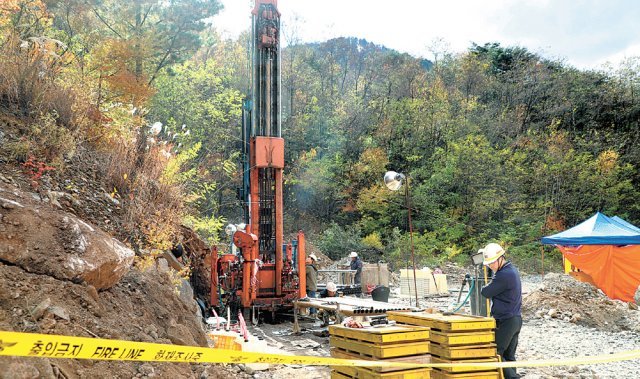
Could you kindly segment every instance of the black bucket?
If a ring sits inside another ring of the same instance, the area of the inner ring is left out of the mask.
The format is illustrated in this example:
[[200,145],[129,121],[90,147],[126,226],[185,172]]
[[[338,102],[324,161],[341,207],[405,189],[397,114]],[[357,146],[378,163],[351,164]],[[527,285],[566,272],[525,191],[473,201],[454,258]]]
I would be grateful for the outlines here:
[[371,292],[372,300],[377,301],[384,302],[388,302],[389,295],[390,291],[389,287],[383,286],[378,286]]

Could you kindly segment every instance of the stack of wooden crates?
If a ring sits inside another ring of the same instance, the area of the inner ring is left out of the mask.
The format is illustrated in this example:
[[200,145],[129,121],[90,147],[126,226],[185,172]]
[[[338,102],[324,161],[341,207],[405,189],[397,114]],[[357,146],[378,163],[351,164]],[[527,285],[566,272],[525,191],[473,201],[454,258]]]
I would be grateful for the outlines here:
[[[456,314],[452,315],[445,315],[438,313],[416,312],[388,312],[388,318],[402,324],[426,327],[430,328],[430,350],[433,363],[444,363],[495,362],[499,360],[495,343],[495,320],[491,318]],[[431,377],[437,379],[464,379],[468,378],[481,379],[501,379],[501,371],[480,366],[469,367],[453,367],[434,368]]]
[[449,293],[446,274],[433,274],[431,270],[427,268],[415,271],[416,277],[414,285],[413,270],[400,269],[400,286],[401,294],[407,296],[415,296],[415,287],[418,291],[417,293],[419,298],[423,298],[432,295],[444,294],[448,295]]
[[[431,363],[429,338],[430,332],[428,327],[404,325],[361,328],[349,328],[339,325],[331,325],[329,329],[330,336],[331,356],[337,358],[382,361],[394,361],[423,364]],[[363,379],[431,379],[431,368],[427,367],[421,368],[396,368],[337,366],[332,366],[331,379],[338,379],[356,378]]]

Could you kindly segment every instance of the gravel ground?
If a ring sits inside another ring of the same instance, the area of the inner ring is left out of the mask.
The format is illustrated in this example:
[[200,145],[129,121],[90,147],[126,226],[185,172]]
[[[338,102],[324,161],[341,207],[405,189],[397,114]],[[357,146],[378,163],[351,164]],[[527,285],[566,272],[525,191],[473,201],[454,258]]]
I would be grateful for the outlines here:
[[[535,319],[525,320],[520,336],[516,359],[521,360],[565,359],[582,356],[593,356],[640,349],[640,337],[637,333],[628,331],[616,332],[607,332],[555,319]],[[519,373],[525,378],[640,378],[640,359],[613,363],[568,367],[526,368],[520,369]]]
[[[564,359],[585,356],[593,356],[640,349],[640,333],[631,331],[618,331],[602,330],[553,318],[530,318],[524,317],[524,323],[520,336],[516,359],[524,361],[529,360]],[[640,359],[620,362],[593,365],[523,368],[518,370],[522,377],[527,379],[546,378],[640,378]],[[458,284],[449,285],[453,296],[428,298],[420,305],[440,309],[445,309],[457,299]],[[541,275],[527,275],[522,277],[522,288],[524,296],[544,288],[545,283]],[[408,304],[408,298],[394,297],[389,302]],[[463,307],[460,311],[466,313],[470,313],[469,307]],[[628,318],[635,323],[640,314]],[[593,304],[589,304],[584,306],[592,308]],[[616,308],[612,306],[612,313]]]
[[[640,333],[627,330],[603,330],[551,317],[525,317],[516,357],[521,361],[529,361],[553,359],[565,359],[588,356],[597,356],[632,350],[640,350]],[[593,365],[521,368],[517,370],[524,379],[551,378],[640,378],[640,359],[627,361]],[[296,354],[328,356],[328,338],[315,336],[308,331],[301,336],[292,336],[288,333],[292,324],[285,323],[277,325],[263,325],[253,332],[269,341],[271,346]],[[254,378],[283,378],[303,377],[307,379],[330,378],[329,369],[324,367],[276,366],[267,371],[253,373]],[[452,295],[425,299],[421,303],[421,307],[430,307],[444,310],[457,300],[457,284],[451,284]],[[522,277],[523,291],[525,295],[547,288],[552,288],[548,279],[546,283],[540,275],[528,275]],[[321,344],[314,348],[302,349],[292,346],[292,342],[298,339],[310,339]],[[389,303],[409,304],[409,299],[405,297],[392,296]],[[318,327],[313,323],[303,322],[302,326],[312,330]],[[584,308],[592,307],[598,299],[589,299]],[[638,319],[635,313],[629,313],[629,319],[634,322]],[[468,307],[464,307],[460,312],[469,313]],[[557,278],[553,283],[558,286]]]
[[[612,325],[602,325],[602,328],[596,328],[547,317],[539,318],[524,317],[524,324],[520,335],[517,359],[522,360],[565,359],[574,357],[603,355],[632,350],[640,350],[640,333],[627,330],[610,330]],[[640,378],[640,359],[612,363],[566,367],[526,368],[519,370],[524,378]],[[556,286],[558,282],[558,278],[547,277],[546,283],[540,275],[522,277],[523,293],[529,293],[549,287],[549,281],[553,281]],[[594,296],[589,299],[584,299],[584,310],[599,311],[597,305],[602,304],[600,296]],[[639,317],[638,311],[629,310],[625,313],[631,325],[637,324]],[[584,296],[576,287],[583,286],[583,283],[576,283],[572,288],[564,292],[569,294],[576,293],[580,296]],[[615,312],[620,313],[620,307],[613,303],[609,305],[611,315]],[[563,281],[567,280],[568,276],[562,276]],[[603,319],[607,319],[607,314],[602,314]]]

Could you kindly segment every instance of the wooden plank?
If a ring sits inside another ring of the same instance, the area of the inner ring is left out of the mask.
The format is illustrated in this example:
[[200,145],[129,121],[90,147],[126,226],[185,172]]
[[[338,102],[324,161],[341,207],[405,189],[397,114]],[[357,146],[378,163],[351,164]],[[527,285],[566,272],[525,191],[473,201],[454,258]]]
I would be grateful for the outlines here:
[[[385,362],[400,362],[405,363],[428,364],[431,362],[431,355],[428,354],[393,358],[380,359],[349,352],[335,347],[330,348],[330,357],[345,359],[357,359],[373,360]],[[406,368],[392,367],[369,367],[369,369],[375,372],[388,372],[406,370]]]
[[431,331],[430,340],[441,345],[460,345],[483,344],[495,342],[495,335],[493,331],[481,331],[469,333],[463,333],[459,332],[455,333],[446,333],[434,331]]
[[339,372],[332,370],[331,373],[331,379],[352,379],[352,377],[351,376],[347,376]]
[[162,258],[166,259],[168,263],[174,270],[179,271],[183,270],[184,268],[183,264],[179,262],[175,256],[169,251],[164,251],[162,254]]
[[495,344],[472,345],[452,346],[442,345],[432,342],[430,346],[431,355],[432,354],[441,358],[454,359],[474,358],[495,357],[497,354],[497,349]]
[[486,317],[474,316],[457,314],[451,315],[445,315],[437,313],[417,312],[405,312],[392,311],[388,312],[388,319],[407,324],[429,327],[438,330],[447,331],[462,331],[477,330],[496,329],[495,319]]
[[[464,360],[451,360],[440,358],[433,356],[431,361],[434,363],[477,363],[494,362],[498,362],[498,357],[490,358],[480,358]],[[467,366],[463,367],[439,367],[438,370],[453,373],[466,372],[487,371],[487,367],[479,366]]]
[[307,308],[311,307],[333,311],[340,309],[340,313],[348,316],[357,315],[361,316],[372,315],[380,315],[391,311],[410,310],[414,307],[405,307],[401,305],[385,303],[371,300],[348,297],[332,297],[330,298],[310,298],[304,301],[298,300],[295,303],[298,308]]
[[380,328],[363,328],[361,329],[349,328],[339,325],[333,325],[329,327],[329,334],[356,340],[371,342],[377,344],[382,344],[402,342],[413,341],[425,341],[429,340],[429,328],[412,326],[403,326],[403,325],[379,327]]
[[347,378],[370,379],[427,379],[431,377],[431,368],[427,368],[409,369],[401,371],[389,372],[375,372],[367,368],[350,366],[331,366],[332,371],[342,375]]
[[340,348],[348,351],[360,353],[374,357],[379,358],[399,357],[406,356],[424,354],[429,353],[429,342],[419,342],[376,346],[369,343],[362,342],[351,340],[336,336],[330,336],[330,346]]
[[487,371],[467,373],[451,373],[434,369],[430,376],[434,379],[500,379],[500,374],[497,370],[491,371]]

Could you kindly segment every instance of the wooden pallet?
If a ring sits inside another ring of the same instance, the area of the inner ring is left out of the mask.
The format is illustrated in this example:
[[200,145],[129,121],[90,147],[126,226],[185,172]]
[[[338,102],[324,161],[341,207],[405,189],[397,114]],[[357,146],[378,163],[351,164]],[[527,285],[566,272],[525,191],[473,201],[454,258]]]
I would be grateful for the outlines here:
[[338,374],[335,377],[341,379],[346,378],[369,379],[430,379],[432,370],[429,368],[423,368],[381,373],[379,372],[375,372],[366,368],[349,366],[331,366],[332,370],[331,372],[332,378],[334,378],[334,373]]
[[415,355],[428,354],[430,345],[428,341],[380,345],[375,345],[368,342],[364,342],[333,335],[330,338],[330,346],[339,348],[346,351],[357,353],[376,358],[384,358],[399,357]]
[[[436,357],[432,357],[432,362],[435,363],[484,363],[497,362],[500,360],[496,357],[488,358],[462,359],[457,359],[453,360]],[[488,367],[478,366],[475,367],[471,366],[465,367],[438,367],[437,369],[442,372],[452,373],[456,373],[484,371],[493,371],[486,368]],[[497,368],[495,371],[497,372]]]
[[428,327],[435,330],[454,332],[455,331],[488,330],[496,328],[495,320],[492,318],[459,314],[445,315],[437,313],[419,312],[411,312],[389,311],[387,314],[389,320],[394,320],[397,322],[405,324]]
[[436,379],[500,379],[501,377],[500,373],[496,370],[492,371],[470,372],[462,373],[453,373],[437,370],[439,369],[434,369],[431,374],[431,378]]
[[451,333],[445,332],[431,331],[430,339],[431,341],[441,345],[463,345],[486,344],[495,342],[495,334],[491,329],[486,331],[464,332],[457,332]]
[[442,358],[452,359],[496,357],[497,353],[497,349],[495,344],[464,345],[458,346],[443,345],[432,342],[430,346],[430,351],[432,355]]
[[339,372],[335,371],[334,372],[332,369],[330,378],[333,379],[351,379],[352,377],[345,375]]
[[[330,350],[331,357],[345,359],[356,359],[372,360],[386,362],[399,362],[406,363],[427,364],[431,363],[431,355],[428,354],[394,358],[380,359],[349,352],[333,346]],[[389,372],[406,370],[409,368],[393,367],[367,367],[367,369],[377,372]]]
[[363,342],[367,342],[377,344],[386,344],[425,341],[429,340],[429,328],[424,327],[404,325],[392,326],[388,326],[377,328],[364,328],[360,329],[350,328],[339,325],[333,325],[329,327],[329,334]]

